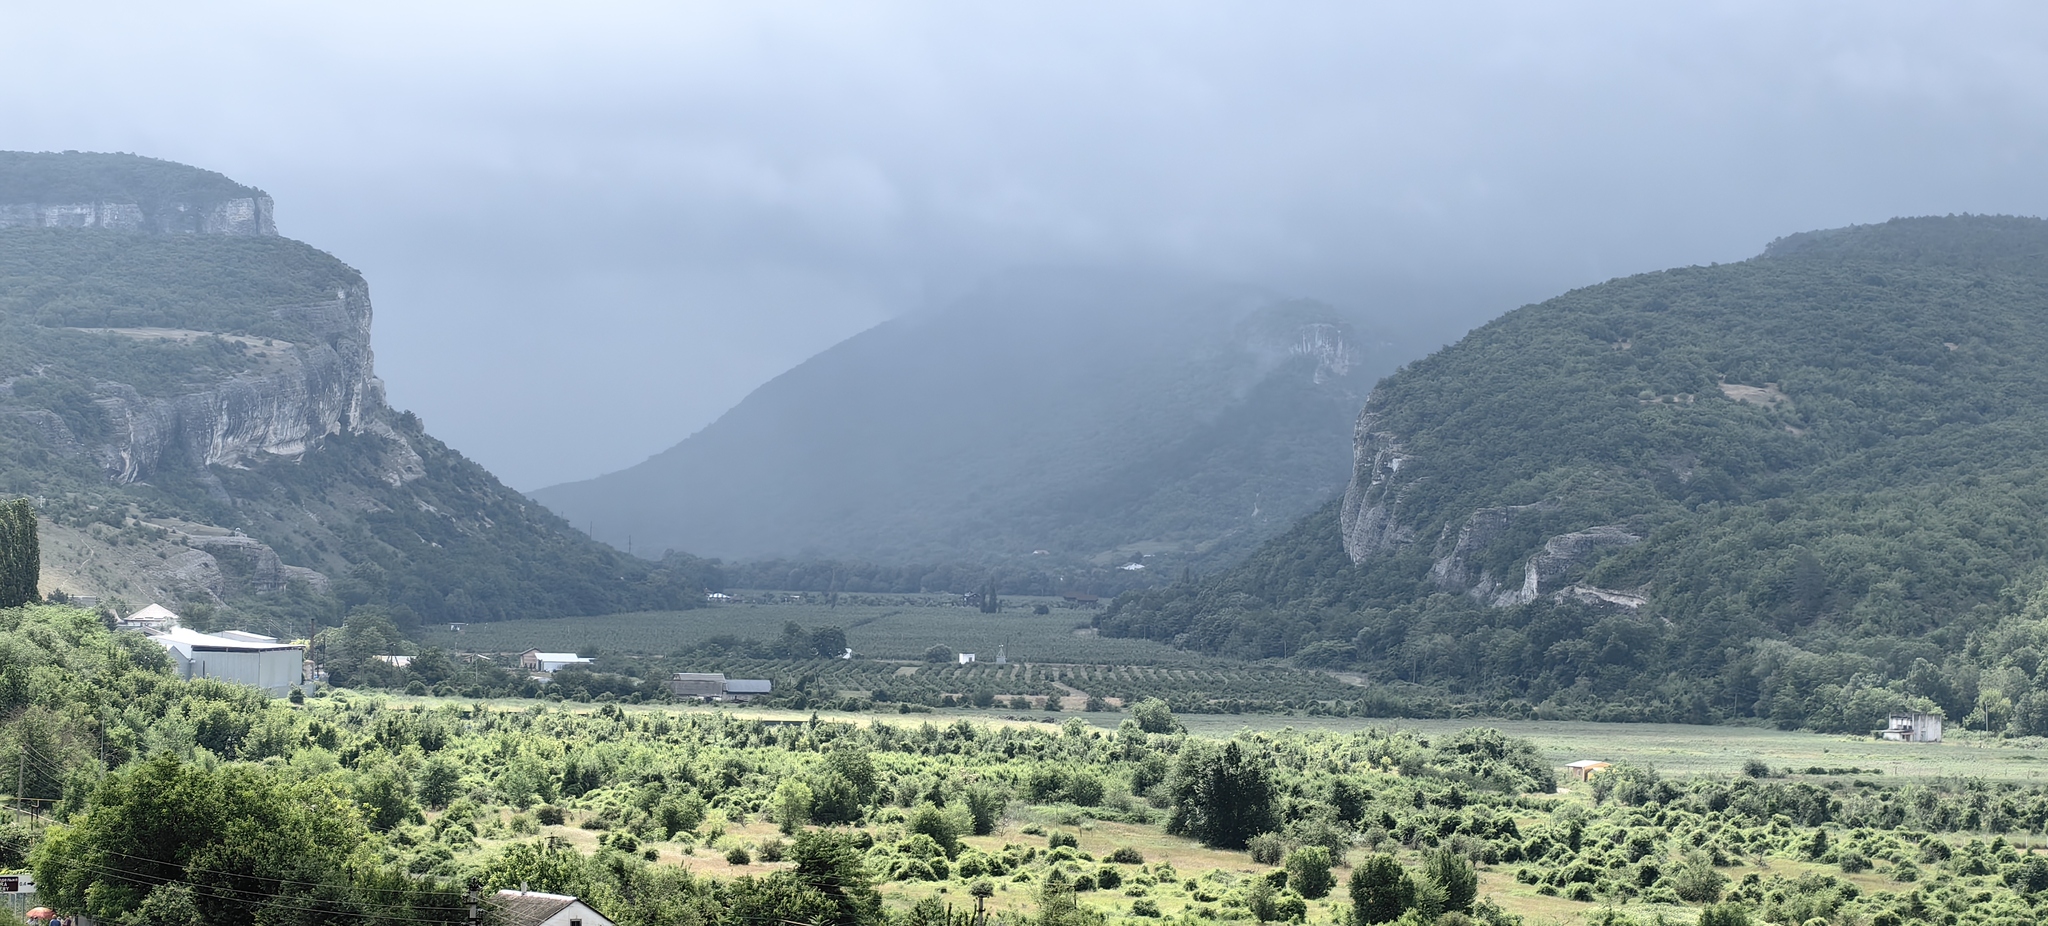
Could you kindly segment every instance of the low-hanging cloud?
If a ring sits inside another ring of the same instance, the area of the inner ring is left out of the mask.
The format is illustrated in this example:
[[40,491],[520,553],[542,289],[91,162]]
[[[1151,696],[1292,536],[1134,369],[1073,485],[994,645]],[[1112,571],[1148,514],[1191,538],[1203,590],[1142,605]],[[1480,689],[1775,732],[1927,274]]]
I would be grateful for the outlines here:
[[993,272],[1028,265],[1135,265],[1252,282],[1365,310],[1472,321],[1571,286],[1667,265],[1744,259],[1777,235],[1909,213],[2048,213],[2048,185],[2039,172],[2048,125],[2048,14],[2024,4],[1463,5],[1420,9],[1358,4],[902,4],[553,6],[485,3],[294,8],[264,4],[11,11],[0,46],[17,78],[0,85],[6,148],[124,150],[212,167],[276,195],[281,229],[365,269],[379,301],[378,359],[394,401],[521,488],[628,466],[701,426],[763,380],[861,328],[959,293]]

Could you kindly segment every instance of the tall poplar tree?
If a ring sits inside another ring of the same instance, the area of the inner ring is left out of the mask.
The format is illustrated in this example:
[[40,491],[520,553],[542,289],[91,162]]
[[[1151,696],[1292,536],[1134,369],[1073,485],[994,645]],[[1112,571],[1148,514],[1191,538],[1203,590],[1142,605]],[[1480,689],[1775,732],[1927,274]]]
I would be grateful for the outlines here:
[[40,567],[40,554],[35,511],[27,499],[17,499],[0,506],[0,608],[20,606],[39,599],[37,590]]

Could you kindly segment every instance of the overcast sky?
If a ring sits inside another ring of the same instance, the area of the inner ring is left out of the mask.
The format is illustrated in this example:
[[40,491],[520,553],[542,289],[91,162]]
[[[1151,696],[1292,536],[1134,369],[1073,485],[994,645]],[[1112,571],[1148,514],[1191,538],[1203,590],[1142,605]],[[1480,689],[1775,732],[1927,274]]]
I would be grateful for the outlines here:
[[1780,234],[1904,215],[1961,212],[2048,214],[2048,7],[2021,3],[1452,4],[1134,3],[331,4],[5,4],[0,19],[0,148],[130,151],[213,168],[274,195],[280,229],[366,271],[378,309],[375,350],[394,405],[419,411],[432,431],[524,490],[619,469],[681,440],[769,378],[864,327],[954,296],[987,274],[1016,266],[1140,264],[1259,284],[1365,311],[1447,314],[1471,322],[1574,286],[1664,266],[1745,259]]

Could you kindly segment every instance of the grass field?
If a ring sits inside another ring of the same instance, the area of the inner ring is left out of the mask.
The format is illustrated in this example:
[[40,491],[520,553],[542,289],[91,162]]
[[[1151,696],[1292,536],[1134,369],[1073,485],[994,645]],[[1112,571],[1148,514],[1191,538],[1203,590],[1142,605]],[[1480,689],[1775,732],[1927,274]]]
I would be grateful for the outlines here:
[[[1652,764],[1668,776],[1738,773],[1746,759],[1759,758],[1773,769],[1858,768],[1866,772],[1848,776],[1879,779],[1978,778],[2036,783],[2048,777],[2048,744],[2037,738],[2003,741],[1975,734],[1953,733],[1941,744],[1892,743],[1861,737],[1746,727],[1510,720],[1429,720],[1231,715],[1192,715],[1179,718],[1192,732],[1224,736],[1241,729],[1354,730],[1373,726],[1445,734],[1477,725],[1530,740],[1559,766],[1582,758]],[[1113,726],[1118,715],[1103,716]]]
[[1075,628],[1088,622],[1093,612],[1055,607],[1049,615],[1032,615],[1029,609],[1037,600],[1021,599],[1000,614],[988,615],[971,608],[942,605],[934,598],[899,606],[845,605],[833,609],[820,603],[732,604],[681,612],[646,612],[601,616],[470,624],[459,634],[435,625],[421,635],[424,644],[469,652],[510,653],[536,648],[551,651],[602,652],[662,655],[722,635],[771,641],[779,637],[784,624],[792,621],[806,628],[837,626],[845,629],[850,647],[868,658],[917,660],[934,644],[992,661],[1000,645],[1011,662],[1205,666],[1225,664],[1152,641],[1099,638]]
[[[1318,730],[1345,733],[1371,728],[1406,729],[1437,736],[1472,727],[1488,727],[1531,741],[1558,767],[1580,759],[1651,764],[1668,777],[1740,774],[1745,761],[1754,757],[1767,763],[1776,774],[1795,769],[1794,779],[1809,780],[1808,768],[1860,768],[1864,772],[1830,777],[1861,778],[1893,782],[1940,778],[1977,779],[2033,784],[2048,783],[2048,741],[2037,738],[2003,741],[1973,733],[1955,734],[1941,744],[1890,743],[1865,738],[1757,728],[1560,721],[1435,720],[1249,715],[1180,715],[1179,720],[1196,736],[1226,737],[1241,731]],[[864,713],[821,711],[816,714],[826,720],[900,724],[944,723],[961,718],[996,724],[1062,723],[1076,717],[1103,729],[1113,729],[1128,715],[1118,712],[1052,714],[998,709],[947,708],[904,716],[890,709]],[[739,717],[773,720],[801,720],[814,712],[729,706],[639,705],[625,708],[630,711],[720,711]],[[377,695],[402,703],[480,703],[472,700]],[[503,710],[521,710],[543,702],[496,698],[485,703]]]

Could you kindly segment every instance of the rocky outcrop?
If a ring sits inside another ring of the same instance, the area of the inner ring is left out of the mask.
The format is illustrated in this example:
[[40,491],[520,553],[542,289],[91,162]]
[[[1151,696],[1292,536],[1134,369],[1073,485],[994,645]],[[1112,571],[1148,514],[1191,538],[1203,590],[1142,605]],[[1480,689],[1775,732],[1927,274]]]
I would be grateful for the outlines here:
[[1648,599],[1640,594],[1581,585],[1572,585],[1552,593],[1550,597],[1557,601],[1574,603],[1584,607],[1617,611],[1635,611],[1648,603]]
[[1317,363],[1312,380],[1319,386],[1337,378],[1347,376],[1357,358],[1357,352],[1347,335],[1344,326],[1328,323],[1312,323],[1301,326],[1297,333],[1297,340],[1288,348],[1291,355],[1314,358]]
[[[1630,609],[1640,607],[1644,600],[1636,594],[1562,583],[1613,549],[1642,541],[1641,537],[1615,525],[1599,526],[1551,537],[1525,561],[1521,583],[1511,586],[1478,563],[1480,557],[1525,519],[1559,510],[1560,502],[1547,501],[1529,505],[1481,508],[1460,521],[1446,522],[1439,534],[1430,578],[1440,590],[1470,595],[1495,607],[1513,607],[1549,594],[1576,601]],[[1382,415],[1370,398],[1358,417],[1354,435],[1354,471],[1341,508],[1342,540],[1352,562],[1360,564],[1415,540],[1415,528],[1402,520],[1401,501],[1406,491],[1418,482],[1400,436],[1381,427]]]
[[233,236],[276,236],[273,201],[265,194],[211,200],[173,201],[146,205],[138,202],[112,202],[16,203],[0,204],[0,229],[22,227],[61,228],[91,228],[169,234],[203,234]]
[[1466,594],[1482,600],[1490,600],[1503,590],[1501,584],[1491,571],[1480,567],[1475,574],[1474,560],[1525,516],[1554,510],[1558,507],[1553,501],[1531,505],[1482,508],[1470,515],[1454,534],[1450,523],[1446,524],[1439,538],[1431,576],[1435,584],[1443,590]]
[[298,456],[325,436],[348,430],[357,433],[389,427],[371,423],[382,406],[382,385],[373,375],[370,342],[371,309],[366,287],[359,285],[340,292],[333,302],[280,308],[278,314],[292,318],[315,336],[304,343],[277,346],[275,368],[262,374],[239,376],[208,390],[171,397],[144,396],[126,383],[100,383],[96,400],[113,426],[116,439],[100,449],[102,464],[116,482],[141,482],[168,463],[238,466],[257,456]]
[[1414,531],[1398,518],[1401,496],[1412,480],[1401,473],[1410,460],[1398,435],[1380,429],[1380,416],[1369,399],[1356,424],[1354,435],[1354,473],[1345,495],[1341,511],[1341,528],[1346,552],[1354,563],[1361,563],[1370,557],[1414,540]]
[[187,540],[193,547],[211,556],[220,575],[220,589],[215,593],[221,597],[250,593],[267,593],[282,589],[285,584],[283,565],[275,551],[267,545],[253,538],[237,535],[225,537],[194,537]]
[[1523,583],[1520,588],[1497,595],[1493,602],[1496,606],[1507,607],[1532,602],[1572,574],[1579,572],[1612,549],[1641,542],[1642,537],[1628,532],[1617,526],[1602,526],[1552,537],[1545,542],[1543,550],[1530,558],[1525,566]]
[[206,597],[217,601],[252,594],[265,594],[283,590],[293,581],[303,582],[320,591],[330,586],[329,577],[314,569],[284,565],[275,550],[260,540],[235,532],[203,525],[185,524],[183,530],[172,528],[168,536],[188,548],[167,558],[155,577],[158,585],[187,597]]
[[151,582],[184,598],[204,596],[218,603],[226,591],[227,586],[218,562],[212,555],[202,550],[194,549],[169,557],[160,571],[148,577]]

